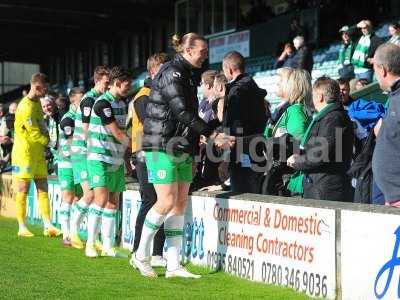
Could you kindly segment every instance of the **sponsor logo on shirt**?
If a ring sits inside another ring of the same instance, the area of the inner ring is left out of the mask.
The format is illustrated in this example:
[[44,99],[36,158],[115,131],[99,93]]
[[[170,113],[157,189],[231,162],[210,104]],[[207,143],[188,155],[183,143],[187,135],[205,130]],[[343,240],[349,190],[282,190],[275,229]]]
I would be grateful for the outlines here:
[[180,76],[182,75],[178,72],[173,72],[172,76],[173,74],[173,77],[178,78],[182,77]]

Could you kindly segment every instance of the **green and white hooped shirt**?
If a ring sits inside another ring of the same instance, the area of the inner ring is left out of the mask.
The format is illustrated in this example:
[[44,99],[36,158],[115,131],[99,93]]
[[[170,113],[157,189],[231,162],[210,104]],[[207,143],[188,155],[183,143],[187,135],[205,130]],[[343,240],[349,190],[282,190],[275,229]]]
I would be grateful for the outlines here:
[[67,140],[72,137],[74,133],[74,129],[75,119],[76,113],[71,109],[66,113],[65,113],[60,122],[59,127],[59,143],[58,164],[58,168],[72,168],[71,157],[71,143]]
[[83,129],[82,122],[83,118],[86,118],[87,122],[90,119],[91,111],[93,107],[95,100],[100,95],[93,89],[92,89],[86,93],[81,100],[79,104],[75,113],[76,117],[75,118],[75,127],[74,132],[71,149],[71,159],[74,161],[81,161],[82,159],[86,160],[87,150],[87,144],[86,139],[83,133]]
[[88,149],[87,160],[102,161],[106,163],[119,166],[124,163],[124,157],[126,146],[122,145],[117,139],[115,139],[110,130],[105,126],[113,121],[116,121],[120,129],[124,130],[126,122],[127,110],[126,104],[121,100],[114,98],[112,94],[108,91],[98,98],[96,100],[92,110],[89,126]]

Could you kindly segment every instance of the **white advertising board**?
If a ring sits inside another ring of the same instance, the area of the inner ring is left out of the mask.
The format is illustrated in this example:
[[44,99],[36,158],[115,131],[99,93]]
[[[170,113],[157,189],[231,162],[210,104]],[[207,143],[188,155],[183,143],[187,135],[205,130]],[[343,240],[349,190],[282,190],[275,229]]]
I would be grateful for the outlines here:
[[400,254],[399,250],[400,242],[400,215],[394,215],[349,211],[343,210],[341,213],[341,274],[342,300],[396,299],[400,299]]
[[[335,210],[293,206],[247,201],[191,196],[188,205],[185,216],[183,247],[183,255],[185,260],[189,260],[195,264],[221,270],[244,279],[289,287],[316,297],[334,299],[336,295],[335,261]],[[131,249],[134,233],[134,227],[137,211],[140,205],[138,192],[129,191],[124,194],[123,227],[123,244],[125,248]]]
[[209,39],[209,58],[210,64],[222,62],[223,58],[226,53],[234,50],[239,52],[245,57],[250,57],[250,30],[245,31],[237,32],[231,34]]
[[131,250],[133,249],[133,244],[134,240],[136,219],[141,204],[141,200],[140,193],[137,191],[129,190],[123,193],[122,214],[122,237],[121,239],[122,247]]

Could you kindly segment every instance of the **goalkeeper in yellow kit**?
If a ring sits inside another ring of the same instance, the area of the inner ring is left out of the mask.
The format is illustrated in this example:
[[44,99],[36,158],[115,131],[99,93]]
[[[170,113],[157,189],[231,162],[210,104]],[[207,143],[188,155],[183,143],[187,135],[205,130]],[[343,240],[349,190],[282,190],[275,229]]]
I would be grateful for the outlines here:
[[50,223],[50,207],[48,195],[47,176],[47,166],[44,152],[49,140],[48,132],[45,125],[40,100],[47,93],[48,85],[46,74],[37,73],[32,76],[31,81],[31,87],[27,96],[22,99],[17,108],[15,115],[15,131],[14,144],[12,152],[13,180],[15,180],[16,194],[15,198],[17,219],[19,224],[18,236],[25,237],[32,237],[33,235],[27,228],[25,223],[26,209],[26,201],[31,180],[34,180],[36,186],[39,209],[44,223],[44,236],[57,236],[62,233]]

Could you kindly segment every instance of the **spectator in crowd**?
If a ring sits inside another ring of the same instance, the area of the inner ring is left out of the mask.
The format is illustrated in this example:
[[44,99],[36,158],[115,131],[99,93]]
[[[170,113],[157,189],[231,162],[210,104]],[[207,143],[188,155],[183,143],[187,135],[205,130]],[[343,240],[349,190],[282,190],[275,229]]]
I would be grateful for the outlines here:
[[394,44],[398,46],[400,46],[400,24],[398,23],[391,23],[388,28],[390,36],[391,36],[388,42]]
[[399,126],[400,120],[400,48],[394,44],[388,43],[379,47],[374,56],[374,70],[380,86],[382,90],[389,92],[388,107],[388,111],[380,126],[373,157],[372,165],[374,178],[379,188],[383,193],[386,204],[391,206],[400,207],[400,189],[399,172],[400,168],[399,164],[400,160],[400,139],[399,141],[400,130]]
[[69,104],[70,104],[67,98],[65,97],[57,97],[55,101],[57,116],[60,120],[64,114],[69,110]]
[[291,179],[289,185],[291,191],[295,191],[302,194],[304,198],[338,201],[352,201],[350,181],[346,174],[347,170],[349,169],[352,157],[354,133],[352,123],[341,105],[339,84],[334,80],[327,77],[321,77],[313,84],[313,102],[316,113],[313,118],[301,142],[300,149],[303,149],[300,154],[293,154],[287,161],[288,166],[300,171],[295,174]]
[[[279,98],[283,99],[282,103],[278,109],[280,115],[279,117],[275,115],[276,123],[272,130],[272,137],[279,137],[285,134],[288,134],[296,139],[300,140],[303,136],[307,128],[309,122],[309,118],[306,106],[311,104],[311,79],[310,75],[306,70],[282,68],[277,71],[279,77],[276,94]],[[281,107],[287,107],[282,111]]]
[[[143,137],[143,124],[146,117],[146,109],[149,102],[149,97],[151,90],[152,81],[164,63],[166,63],[169,59],[165,53],[156,53],[148,58],[147,64],[148,78],[145,79],[144,85],[135,96],[132,103],[133,109],[131,113],[132,117],[132,159],[136,170],[139,183],[139,190],[142,200],[138,214],[136,219],[134,243],[132,253],[136,252],[138,248],[141,236],[142,230],[146,215],[151,208],[157,201],[157,195],[155,190],[153,184],[148,182],[148,173],[144,157],[144,153],[141,148],[141,141]],[[166,267],[166,262],[163,258],[163,250],[165,239],[163,224],[154,236],[151,264],[152,267],[162,266]]]
[[349,30],[350,30],[348,26],[344,26],[338,31],[341,33],[342,43],[339,54],[339,63],[342,67],[338,71],[340,78],[346,79],[350,80],[350,79],[354,78],[354,67],[351,62],[351,59],[353,55],[355,49],[355,45],[351,39]]
[[14,139],[14,129],[15,113],[17,106],[17,102],[13,102],[9,104],[9,112],[5,116],[5,122],[1,122],[0,129],[1,134],[0,138],[1,150],[2,155],[1,156],[1,165],[0,167],[2,171],[6,171],[11,165],[11,155]]
[[54,99],[52,96],[47,95],[40,99],[43,112],[43,116],[47,129],[49,136],[49,142],[46,148],[46,159],[48,163],[48,169],[49,175],[56,171],[56,165],[57,167],[56,161],[58,145],[58,137],[59,133],[58,131],[59,119]]
[[[252,78],[248,75],[244,73],[245,67],[245,61],[243,56],[237,51],[233,51],[225,54],[222,65],[224,74],[229,82],[226,87],[226,94],[224,106],[223,121],[223,127],[229,131],[228,134],[235,137],[248,136],[256,134],[261,134],[264,132],[268,117],[264,98],[267,94],[265,90],[258,87]],[[252,165],[254,162],[248,153],[241,153],[238,158],[236,155],[236,149],[231,150],[230,171],[230,176],[232,191],[237,192],[246,193],[244,192],[259,193],[261,174],[253,170]]]
[[6,107],[2,104],[0,104],[0,170],[2,170],[9,164],[10,160],[10,153],[8,150],[10,143],[12,146],[12,139],[10,136],[10,130],[8,129],[7,122]]
[[[300,141],[305,133],[310,119],[305,105],[311,103],[311,79],[309,74],[306,70],[283,68],[278,70],[279,79],[277,86],[277,96],[283,99],[282,103],[287,103],[287,105],[281,105],[274,114],[279,116],[275,116],[276,120],[272,129],[265,134],[267,138],[271,137],[275,138],[279,138],[285,135],[290,138],[292,137],[296,140]],[[280,151],[276,151],[280,153],[266,151],[269,161],[275,160],[273,164],[267,164],[267,169],[268,173],[273,175],[268,176],[268,188],[262,192],[275,195],[291,195],[285,188],[284,178],[288,177],[294,171],[286,166],[286,160],[288,156],[282,157]],[[247,136],[243,138],[244,152],[246,152],[249,147],[251,140],[254,136]],[[275,143],[276,139],[268,139],[265,142],[268,150],[268,144]],[[231,143],[236,143],[236,138],[231,136],[226,139]],[[281,146],[284,140],[279,139],[279,143]],[[286,147],[293,148],[286,144]],[[257,149],[249,149],[250,151],[255,150]],[[280,163],[284,160],[284,164]]]
[[295,54],[295,49],[292,43],[286,43],[284,47],[284,49],[281,54],[278,58],[276,62],[274,67],[275,69],[283,67],[295,67],[293,58]]
[[215,119],[216,117],[213,110],[212,105],[214,101],[213,88],[215,77],[218,73],[217,71],[213,70],[208,70],[201,75],[201,90],[203,95],[203,99],[199,102],[199,116],[207,123]]
[[365,79],[369,82],[372,82],[373,76],[373,57],[375,52],[379,45],[383,42],[380,38],[376,36],[373,30],[372,24],[370,20],[361,20],[356,26],[361,29],[362,35],[358,41],[353,54],[351,62],[354,66],[354,71],[356,79]]
[[224,105],[225,99],[226,85],[228,82],[223,72],[221,72],[215,76],[213,87],[213,92],[215,100],[214,99],[213,106],[214,114],[216,115],[219,121],[219,122],[223,122]]
[[[202,188],[205,186],[215,185],[219,180],[218,169],[219,162],[211,160],[207,155],[207,143],[201,141],[200,146],[199,162],[197,165],[197,171],[191,186],[191,190],[197,190]],[[218,71],[213,70],[209,70],[201,74],[201,83],[200,87],[204,98],[199,102],[199,116],[207,123],[217,119],[217,113],[215,109],[214,103],[216,99],[214,93],[213,85]],[[218,156],[218,151],[213,147],[214,157]]]
[[15,102],[13,102],[9,104],[9,114],[14,114],[14,116],[17,108],[17,106],[18,104]]
[[358,79],[355,84],[355,91],[361,90],[363,88],[370,83],[367,79],[363,78],[362,79]]
[[340,79],[339,77],[338,82],[340,88],[341,100],[344,107],[347,110],[354,100],[350,95],[350,84],[349,80],[341,78]]
[[305,40],[303,36],[298,36],[294,38],[293,42],[294,46],[296,49],[296,53],[293,58],[293,66],[294,68],[305,69],[311,74],[313,68],[313,64],[314,64],[312,51],[309,48],[305,43]]

